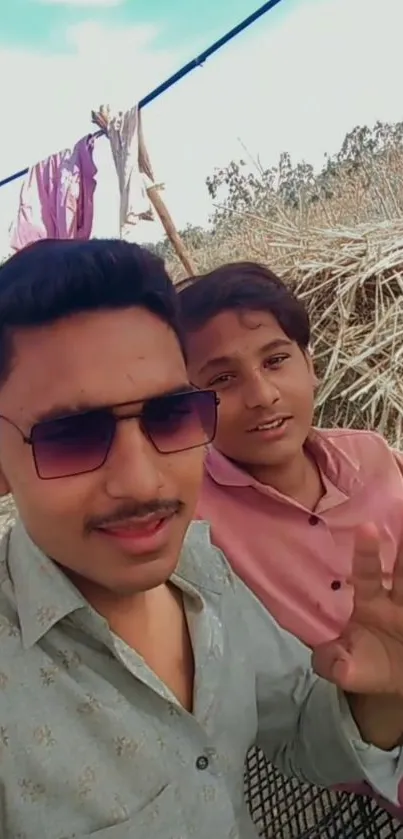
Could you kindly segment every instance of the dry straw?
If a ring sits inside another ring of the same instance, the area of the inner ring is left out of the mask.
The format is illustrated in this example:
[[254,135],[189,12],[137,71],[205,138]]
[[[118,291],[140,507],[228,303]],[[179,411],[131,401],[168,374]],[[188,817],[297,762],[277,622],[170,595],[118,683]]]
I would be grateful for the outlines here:
[[295,230],[289,230],[287,239],[282,230],[282,241],[273,242],[274,249],[281,251],[282,275],[293,284],[309,310],[313,329],[312,347],[321,381],[317,404],[319,424],[325,425],[376,429],[386,435],[392,445],[400,448],[402,444],[403,424],[403,219],[393,221],[358,225],[354,228],[308,229],[301,240]]

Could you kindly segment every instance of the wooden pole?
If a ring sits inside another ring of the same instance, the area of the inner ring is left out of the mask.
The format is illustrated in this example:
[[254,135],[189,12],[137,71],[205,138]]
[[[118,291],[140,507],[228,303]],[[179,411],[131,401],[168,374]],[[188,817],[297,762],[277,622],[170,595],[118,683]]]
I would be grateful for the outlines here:
[[189,256],[186,250],[182,240],[178,233],[175,225],[167,207],[161,195],[159,186],[153,185],[146,190],[151,203],[162,224],[167,236],[185,269],[188,276],[192,276],[197,273],[196,269]]

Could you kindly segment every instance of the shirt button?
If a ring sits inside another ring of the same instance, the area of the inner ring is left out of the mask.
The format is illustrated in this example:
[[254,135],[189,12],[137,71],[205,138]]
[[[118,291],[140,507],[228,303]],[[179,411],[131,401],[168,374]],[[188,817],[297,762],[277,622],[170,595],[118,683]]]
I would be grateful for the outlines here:
[[311,526],[315,526],[319,524],[320,519],[315,515],[311,515],[309,518],[309,523]]
[[331,584],[331,588],[333,591],[337,591],[340,590],[341,586],[341,582],[338,580],[333,580]]
[[207,757],[202,755],[197,758],[196,763],[196,768],[199,770],[204,770],[208,768],[209,762]]

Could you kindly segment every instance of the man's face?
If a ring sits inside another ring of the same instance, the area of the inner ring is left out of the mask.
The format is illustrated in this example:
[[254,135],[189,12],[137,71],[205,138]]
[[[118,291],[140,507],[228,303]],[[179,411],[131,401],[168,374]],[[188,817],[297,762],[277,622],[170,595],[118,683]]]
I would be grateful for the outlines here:
[[[188,378],[179,344],[172,330],[148,311],[138,308],[80,314],[40,328],[18,330],[14,336],[15,357],[12,372],[0,391],[0,414],[10,419],[28,436],[33,425],[50,411],[59,414],[133,402],[132,417],[117,423],[113,441],[106,462],[95,471],[47,480],[37,477],[32,448],[10,424],[0,420],[0,462],[3,476],[0,489],[13,493],[21,517],[32,539],[44,552],[67,570],[114,593],[127,594],[154,587],[168,578],[175,568],[183,539],[197,500],[203,465],[203,447],[171,454],[159,454],[133,413],[139,413],[145,400],[171,391],[181,391],[188,386]],[[184,421],[182,415],[167,429],[162,425],[159,433],[177,433],[176,423]]]
[[216,316],[205,326],[188,338],[190,380],[197,386],[216,390],[220,399],[217,434],[214,443],[217,449],[259,478],[259,468],[266,467],[281,468],[301,452],[312,422],[315,379],[310,359],[295,342],[290,341],[273,316],[265,312],[242,312],[226,311]]

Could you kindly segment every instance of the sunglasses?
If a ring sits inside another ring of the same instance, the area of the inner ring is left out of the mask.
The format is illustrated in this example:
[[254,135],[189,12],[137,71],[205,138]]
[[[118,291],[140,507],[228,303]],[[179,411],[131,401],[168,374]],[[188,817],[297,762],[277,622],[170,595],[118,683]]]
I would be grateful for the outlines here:
[[134,408],[138,403],[123,403],[112,407],[102,408],[72,414],[36,423],[31,429],[29,436],[25,435],[21,429],[5,416],[0,417],[19,431],[25,443],[31,446],[38,477],[45,480],[79,475],[97,470],[105,464],[114,440],[118,423],[126,420],[137,419],[143,432],[159,453],[164,454],[181,452],[206,445],[212,442],[216,433],[218,397],[212,390],[191,390],[145,399],[140,412]]

